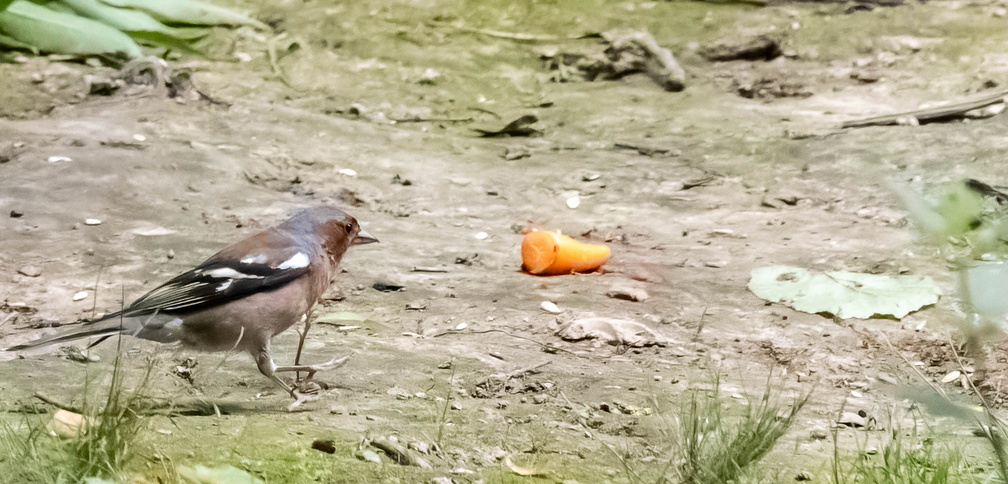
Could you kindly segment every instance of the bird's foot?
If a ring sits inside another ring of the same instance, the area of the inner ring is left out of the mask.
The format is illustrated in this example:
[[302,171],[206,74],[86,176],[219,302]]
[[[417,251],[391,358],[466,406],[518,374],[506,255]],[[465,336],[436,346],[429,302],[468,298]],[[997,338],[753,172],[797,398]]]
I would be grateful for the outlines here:
[[318,372],[336,369],[345,365],[352,355],[353,354],[339,358],[335,358],[325,363],[312,365],[298,365],[279,367],[273,369],[274,373],[285,372],[307,372],[307,377],[303,381],[311,381],[313,376]]
[[295,398],[295,401],[288,407],[288,411],[293,411],[304,403],[316,400],[320,398],[319,394],[301,393],[300,391],[294,390],[291,395]]
[[352,355],[348,355],[340,358],[335,358],[327,362],[321,364],[311,365],[308,366],[308,376],[302,381],[308,382],[312,381],[312,377],[318,372],[323,371],[330,371],[344,366],[348,361]]

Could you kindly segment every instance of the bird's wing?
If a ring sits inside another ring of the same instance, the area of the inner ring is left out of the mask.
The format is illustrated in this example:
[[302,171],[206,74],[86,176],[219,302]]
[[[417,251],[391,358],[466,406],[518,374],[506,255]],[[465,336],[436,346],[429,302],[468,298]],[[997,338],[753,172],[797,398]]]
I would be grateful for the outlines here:
[[241,243],[223,250],[195,268],[175,277],[131,303],[123,312],[127,316],[143,315],[158,312],[183,312],[215,305],[281,286],[307,273],[311,268],[313,252],[303,245],[269,244],[270,240],[261,240],[256,250],[242,250],[251,245]]

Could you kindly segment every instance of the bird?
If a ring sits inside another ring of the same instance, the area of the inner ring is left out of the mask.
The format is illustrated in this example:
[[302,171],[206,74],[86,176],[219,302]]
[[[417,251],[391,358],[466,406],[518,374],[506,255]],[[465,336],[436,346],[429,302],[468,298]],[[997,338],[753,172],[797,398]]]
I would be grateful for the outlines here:
[[120,310],[88,322],[79,327],[26,343],[8,347],[3,351],[18,351],[90,337],[100,337],[89,348],[118,333],[161,343],[179,343],[185,348],[203,351],[245,351],[251,355],[261,373],[286,390],[299,403],[302,397],[276,374],[286,372],[308,372],[308,379],[317,372],[342,365],[349,357],[338,358],[324,364],[279,366],[274,361],[271,350],[271,339],[303,319],[310,324],[306,315],[336,278],[342,258],[350,246],[379,242],[363,229],[355,218],[334,207],[320,206],[303,210],[281,223],[222,249],[197,266],[170,279]]

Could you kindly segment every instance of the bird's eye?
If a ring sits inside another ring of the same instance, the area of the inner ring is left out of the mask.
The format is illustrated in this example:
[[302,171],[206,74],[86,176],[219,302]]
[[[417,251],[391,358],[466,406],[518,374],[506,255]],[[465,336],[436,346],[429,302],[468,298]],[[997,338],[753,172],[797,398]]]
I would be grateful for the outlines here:
[[352,232],[353,228],[353,224],[351,223],[347,223],[345,226],[346,232],[348,233]]

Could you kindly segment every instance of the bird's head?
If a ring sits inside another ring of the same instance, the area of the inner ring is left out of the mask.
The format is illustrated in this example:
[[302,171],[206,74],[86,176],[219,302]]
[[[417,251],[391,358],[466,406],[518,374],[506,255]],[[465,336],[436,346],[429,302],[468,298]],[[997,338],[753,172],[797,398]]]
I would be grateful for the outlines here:
[[325,206],[307,209],[294,216],[289,222],[298,226],[303,230],[309,230],[321,239],[322,246],[333,261],[338,263],[347,249],[353,245],[360,245],[378,242],[378,239],[362,229],[357,220],[353,217],[339,209],[332,207]]

